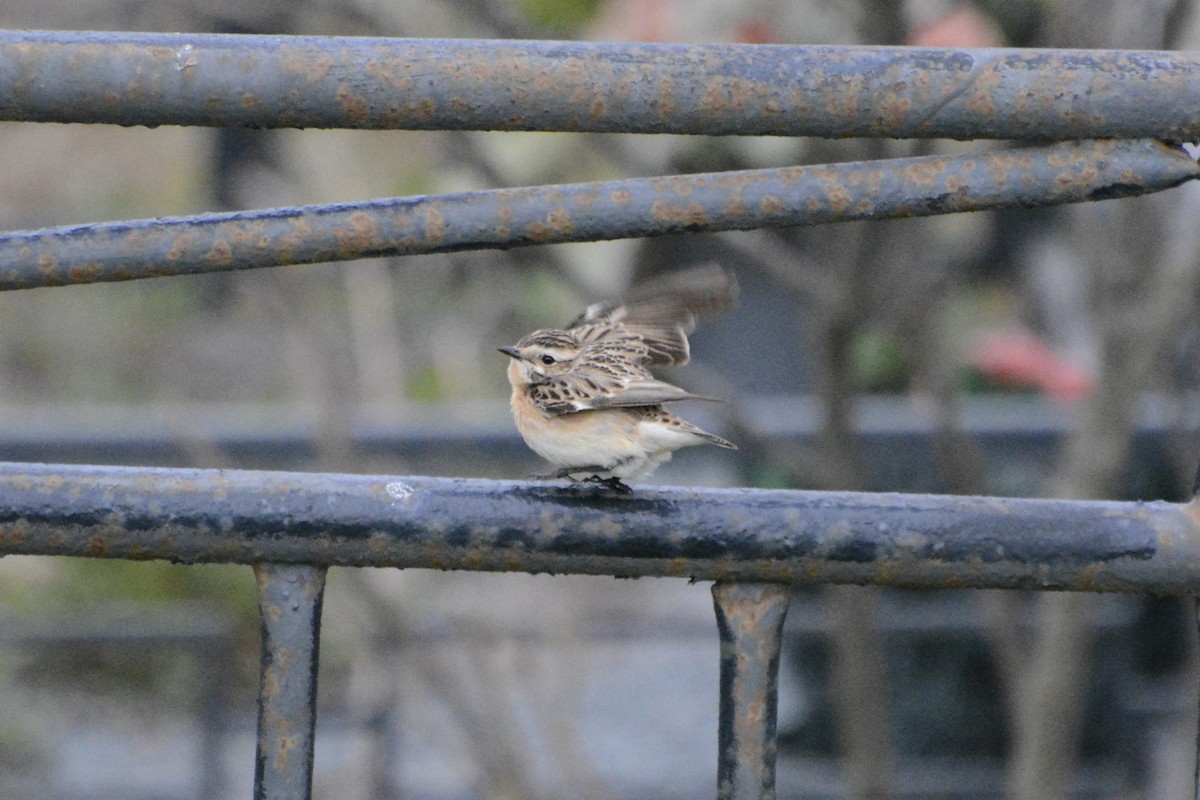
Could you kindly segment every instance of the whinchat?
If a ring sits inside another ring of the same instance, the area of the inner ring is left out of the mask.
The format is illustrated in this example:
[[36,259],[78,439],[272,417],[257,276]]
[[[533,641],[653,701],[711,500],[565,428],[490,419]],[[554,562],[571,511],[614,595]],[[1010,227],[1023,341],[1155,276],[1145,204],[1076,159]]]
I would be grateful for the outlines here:
[[727,310],[736,301],[737,286],[732,274],[714,266],[675,273],[638,287],[625,301],[594,303],[563,329],[539,329],[500,351],[511,358],[507,373],[512,386],[511,407],[519,431],[530,448],[559,469],[553,477],[598,482],[618,491],[630,491],[622,481],[641,479],[672,457],[673,450],[703,443],[736,450],[735,445],[684,420],[664,408],[664,403],[692,399],[706,399],[653,377],[650,367],[686,365],[690,356],[688,337],[700,318]]

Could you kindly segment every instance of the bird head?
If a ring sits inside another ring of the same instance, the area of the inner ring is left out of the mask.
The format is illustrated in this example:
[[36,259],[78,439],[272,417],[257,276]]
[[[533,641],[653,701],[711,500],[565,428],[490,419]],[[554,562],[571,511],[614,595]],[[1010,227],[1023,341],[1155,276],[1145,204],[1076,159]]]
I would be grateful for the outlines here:
[[537,384],[569,371],[581,348],[581,344],[575,336],[567,331],[549,329],[533,332],[511,347],[500,347],[499,351],[510,357],[509,378],[515,384]]

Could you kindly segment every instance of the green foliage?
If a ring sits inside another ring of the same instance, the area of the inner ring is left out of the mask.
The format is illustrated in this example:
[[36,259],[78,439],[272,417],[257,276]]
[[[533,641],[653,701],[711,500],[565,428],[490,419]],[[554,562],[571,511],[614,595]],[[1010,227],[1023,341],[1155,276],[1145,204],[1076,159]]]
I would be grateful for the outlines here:
[[593,18],[602,5],[601,0],[517,0],[517,6],[524,15],[537,25],[557,35],[569,35],[577,32]]
[[860,334],[853,343],[852,355],[855,375],[864,392],[901,392],[906,388],[912,367],[910,354],[902,341],[894,335],[884,331],[868,329]]
[[406,386],[407,395],[410,400],[422,402],[435,402],[447,400],[447,392],[437,366],[430,364],[426,364],[414,370]]
[[141,562],[99,559],[64,559],[59,563],[42,596],[42,603],[53,597],[54,604],[70,607],[107,602],[127,602],[163,606],[178,602],[205,601],[224,607],[233,615],[244,616],[256,614],[257,602],[254,577],[249,567],[229,565],[179,565],[162,562]]

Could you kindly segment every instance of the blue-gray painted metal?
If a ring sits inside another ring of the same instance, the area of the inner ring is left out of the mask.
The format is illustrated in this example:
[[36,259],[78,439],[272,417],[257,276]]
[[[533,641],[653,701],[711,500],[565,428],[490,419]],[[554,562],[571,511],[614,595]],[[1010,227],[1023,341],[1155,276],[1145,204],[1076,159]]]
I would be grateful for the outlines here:
[[720,669],[717,800],[775,800],[776,730],[778,699],[778,676],[783,626],[791,594],[789,587],[773,584],[736,583],[715,582],[712,590],[720,640]]
[[1066,143],[997,152],[506,189],[351,203],[56,228],[0,235],[0,290],[120,280],[349,259],[669,234],[931,215],[1001,207],[1028,207],[1138,195],[1173,187],[1200,174],[1200,167],[1182,149],[1151,140]]
[[1178,52],[779,46],[353,38],[224,35],[9,31],[0,33],[0,120],[286,127],[606,131],[709,134],[1057,139],[1114,137],[1189,140],[1200,138],[1200,55]]
[[[1200,800],[1200,729],[1198,729],[1196,740],[1197,745],[1196,756],[1196,767],[1194,773],[1194,796],[1196,800]],[[1193,609],[1194,619],[1197,624],[1198,630],[1200,630],[1200,597],[1196,597],[1193,602]],[[1197,475],[1197,483],[1200,484],[1200,474]]]
[[255,800],[310,800],[312,792],[319,637],[326,569],[310,565],[261,563],[255,565],[259,599],[262,639],[258,726],[254,796]]
[[196,562],[277,563],[677,577],[799,585],[825,583],[877,584],[930,588],[1002,588],[1200,595],[1200,513],[1194,505],[772,490],[639,487],[629,497],[557,483],[299,473],[0,464],[0,554],[45,554]]

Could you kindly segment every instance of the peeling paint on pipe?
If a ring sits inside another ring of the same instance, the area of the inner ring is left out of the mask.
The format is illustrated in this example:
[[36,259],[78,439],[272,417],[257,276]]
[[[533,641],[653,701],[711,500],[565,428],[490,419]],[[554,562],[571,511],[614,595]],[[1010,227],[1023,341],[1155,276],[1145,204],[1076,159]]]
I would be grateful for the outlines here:
[[1182,149],[1151,140],[1075,142],[987,153],[661,177],[497,190],[77,226],[0,235],[0,291],[363,258],[671,234],[922,216],[1004,207],[1030,207],[1138,195],[1170,188],[1196,177],[1200,168]]
[[0,554],[43,554],[192,562],[278,563],[669,577],[801,585],[824,583],[871,584],[928,588],[991,588],[1200,595],[1200,512],[1192,505],[770,490],[639,487],[628,497],[552,483],[268,472],[0,464]]
[[99,122],[132,125],[578,131],[707,134],[1034,139],[1158,138],[1188,141],[1200,138],[1200,56],[1194,53],[1151,51],[796,46],[786,45],[619,43],[34,31],[0,31],[0,119],[51,122]]

